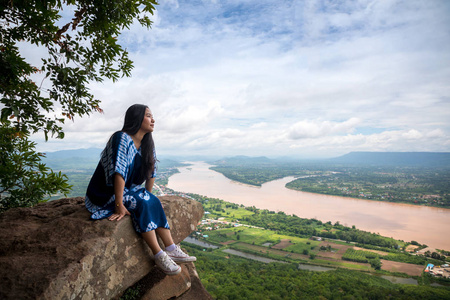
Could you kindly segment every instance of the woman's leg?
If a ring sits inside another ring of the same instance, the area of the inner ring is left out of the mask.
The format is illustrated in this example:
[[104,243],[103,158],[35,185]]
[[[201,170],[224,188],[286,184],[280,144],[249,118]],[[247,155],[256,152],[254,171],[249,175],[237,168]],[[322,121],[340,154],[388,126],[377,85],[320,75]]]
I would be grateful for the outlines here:
[[170,230],[162,227],[159,227],[155,230],[158,235],[159,235],[163,242],[165,247],[167,247],[173,244],[174,244],[171,234]]
[[153,254],[156,255],[159,251],[160,253],[161,249],[157,240],[157,238],[155,230],[151,230],[153,231],[143,232],[142,235],[143,238],[150,248]]
[[172,245],[174,243],[169,229],[159,227],[155,230],[154,230],[142,233],[142,236],[154,254],[157,254],[161,249],[157,240],[156,232],[159,236],[160,236],[163,242],[165,247]]

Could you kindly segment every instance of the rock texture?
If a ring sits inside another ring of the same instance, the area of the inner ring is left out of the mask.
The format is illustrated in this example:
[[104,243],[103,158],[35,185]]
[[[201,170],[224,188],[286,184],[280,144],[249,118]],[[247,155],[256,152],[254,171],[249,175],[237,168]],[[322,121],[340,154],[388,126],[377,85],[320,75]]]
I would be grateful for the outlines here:
[[193,263],[182,264],[182,271],[179,276],[173,277],[165,276],[161,270],[157,268],[152,269],[152,271],[134,285],[141,287],[138,298],[142,300],[159,300],[168,299],[191,300],[206,300],[213,299],[209,294],[201,283]]
[[[117,299],[124,290],[149,274],[160,274],[154,279],[153,290],[146,294],[162,295],[158,298],[149,297],[144,299],[166,299],[180,297],[186,297],[193,292],[192,287],[197,283],[198,293],[206,293],[202,299],[208,299],[209,296],[199,282],[193,265],[184,265],[182,275],[166,276],[154,265],[150,251],[138,234],[133,230],[130,218],[126,217],[117,223],[106,220],[93,221],[84,207],[84,198],[69,198],[44,203],[31,208],[12,209],[0,215],[0,299]],[[175,243],[179,243],[193,231],[204,213],[201,204],[192,200],[175,196],[164,196],[159,198],[165,209]]]

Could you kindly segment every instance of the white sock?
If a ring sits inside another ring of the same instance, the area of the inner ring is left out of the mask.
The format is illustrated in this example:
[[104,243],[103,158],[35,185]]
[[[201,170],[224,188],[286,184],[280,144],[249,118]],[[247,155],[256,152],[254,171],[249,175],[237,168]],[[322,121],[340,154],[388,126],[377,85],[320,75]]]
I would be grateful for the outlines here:
[[174,244],[171,245],[166,247],[165,250],[170,252],[176,249],[176,245]]
[[156,254],[155,253],[154,257],[156,260],[162,253],[163,255],[163,251],[161,250]]

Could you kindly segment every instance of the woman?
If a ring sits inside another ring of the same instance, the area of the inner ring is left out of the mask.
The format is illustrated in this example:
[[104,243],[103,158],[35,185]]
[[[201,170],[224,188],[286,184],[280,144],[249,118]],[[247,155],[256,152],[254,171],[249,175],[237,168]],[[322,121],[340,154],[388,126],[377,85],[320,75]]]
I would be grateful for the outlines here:
[[[155,121],[149,108],[145,105],[135,104],[128,108],[122,130],[114,133],[111,137],[102,153],[101,158],[88,186],[85,203],[87,209],[92,213],[91,218],[96,220],[106,218],[112,221],[119,221],[126,215],[130,215],[135,229],[143,238],[150,248],[154,255],[156,264],[168,275],[174,275],[181,272],[181,268],[176,263],[195,261],[196,258],[185,254],[173,241],[165,214],[160,200],[151,193],[155,178],[155,170],[156,158],[154,144],[152,137]],[[165,252],[161,249],[158,243],[156,233],[160,236],[165,246]],[[145,181],[145,188],[139,186]]]

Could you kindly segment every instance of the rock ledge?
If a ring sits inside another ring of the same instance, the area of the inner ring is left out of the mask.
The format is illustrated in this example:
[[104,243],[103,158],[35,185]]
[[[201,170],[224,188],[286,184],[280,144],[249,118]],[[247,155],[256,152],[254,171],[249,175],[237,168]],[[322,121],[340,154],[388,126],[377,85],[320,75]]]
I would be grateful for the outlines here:
[[[11,209],[0,215],[0,299],[117,299],[128,287],[150,274],[159,274],[163,279],[157,280],[151,289],[174,290],[165,294],[159,293],[160,298],[142,298],[149,299],[165,299],[181,297],[190,293],[192,281],[197,282],[194,264],[183,266],[182,276],[165,276],[158,268],[154,268],[152,256],[147,246],[133,229],[129,216],[118,222],[112,222],[107,220],[93,221],[84,207],[84,198],[78,197],[57,200],[41,204],[31,208],[23,208]],[[179,243],[193,231],[204,213],[201,204],[193,200],[175,196],[164,196],[159,198],[165,209],[175,243]],[[211,298],[200,284],[199,291],[206,299]],[[160,288],[161,285],[176,286],[178,290]],[[156,291],[146,293],[157,295]]]

